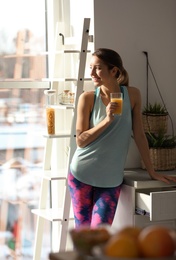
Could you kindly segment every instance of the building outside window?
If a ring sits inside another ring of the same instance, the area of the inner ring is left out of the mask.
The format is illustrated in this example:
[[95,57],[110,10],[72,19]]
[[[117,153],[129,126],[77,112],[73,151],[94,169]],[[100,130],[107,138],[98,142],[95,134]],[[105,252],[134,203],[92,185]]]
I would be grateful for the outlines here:
[[42,134],[46,129],[44,108],[45,104],[44,93],[44,89],[48,88],[49,84],[46,80],[48,76],[47,61],[47,34],[46,17],[47,13],[45,0],[0,0],[0,95],[0,210],[0,258],[17,253],[30,256],[32,252],[35,228],[34,229],[35,217],[31,213],[31,209],[37,206],[42,173],[42,164],[44,147],[44,143]]

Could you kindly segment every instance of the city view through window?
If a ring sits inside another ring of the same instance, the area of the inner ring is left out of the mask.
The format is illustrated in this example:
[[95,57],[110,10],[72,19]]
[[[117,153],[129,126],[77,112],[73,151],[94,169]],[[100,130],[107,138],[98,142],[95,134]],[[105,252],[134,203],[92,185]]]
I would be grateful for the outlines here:
[[[42,173],[42,164],[44,148],[43,132],[46,132],[45,119],[45,103],[44,90],[38,83],[47,78],[46,37],[46,23],[45,0],[0,0],[0,69],[0,213],[0,232],[2,239],[0,239],[0,259],[10,255],[21,254],[30,256],[32,252],[35,228],[34,227],[34,217],[31,213],[31,209],[37,206]],[[24,219],[20,216],[24,214]],[[7,217],[5,221],[3,216]],[[23,225],[23,231],[20,230]]]
[[0,14],[0,39],[1,37],[0,46],[0,81],[29,80],[40,80],[46,77],[46,39],[45,6],[45,0],[32,1],[22,0],[14,0],[16,1],[8,0],[6,1],[0,0],[1,5]]

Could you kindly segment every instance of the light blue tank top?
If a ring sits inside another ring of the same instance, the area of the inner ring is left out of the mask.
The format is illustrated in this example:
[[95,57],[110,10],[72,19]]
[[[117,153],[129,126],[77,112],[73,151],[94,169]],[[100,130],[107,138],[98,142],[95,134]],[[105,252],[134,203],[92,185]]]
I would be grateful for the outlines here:
[[[120,185],[123,181],[123,175],[125,163],[129,147],[131,137],[132,127],[131,106],[129,98],[128,91],[126,87],[122,86],[121,91],[123,94],[123,110],[121,116],[115,115],[115,119],[97,139],[85,147],[83,148],[77,147],[72,159],[70,169],[74,177],[80,181],[87,184],[97,187],[115,187]],[[101,99],[100,92],[100,86],[96,90],[96,97],[92,113],[90,122],[90,126],[93,127],[101,121],[106,117],[106,107],[103,103]]]

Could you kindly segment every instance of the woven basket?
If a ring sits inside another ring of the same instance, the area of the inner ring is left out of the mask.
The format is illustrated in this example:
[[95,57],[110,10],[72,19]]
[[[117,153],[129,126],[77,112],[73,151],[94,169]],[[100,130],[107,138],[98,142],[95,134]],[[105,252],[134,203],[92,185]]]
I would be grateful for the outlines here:
[[[174,170],[176,167],[176,148],[157,148],[159,149],[150,148],[150,156],[152,163],[153,166],[155,170]],[[145,166],[142,160],[142,169],[145,169]]]
[[161,131],[161,129],[163,133],[165,133],[167,132],[168,124],[168,115],[164,115],[152,114],[143,114],[142,116],[144,131],[146,132],[157,133]]

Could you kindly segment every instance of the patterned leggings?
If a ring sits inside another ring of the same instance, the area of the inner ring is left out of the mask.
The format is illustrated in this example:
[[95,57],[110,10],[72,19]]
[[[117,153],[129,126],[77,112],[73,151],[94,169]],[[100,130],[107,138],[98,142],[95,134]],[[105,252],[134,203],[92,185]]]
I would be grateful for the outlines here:
[[76,228],[82,225],[86,225],[88,226],[95,227],[101,224],[107,224],[111,225],[113,221],[117,206],[119,197],[120,195],[121,185],[117,187],[109,188],[104,188],[94,187],[90,185],[85,184],[79,181],[70,173],[68,176],[68,184],[71,196],[74,215]]

